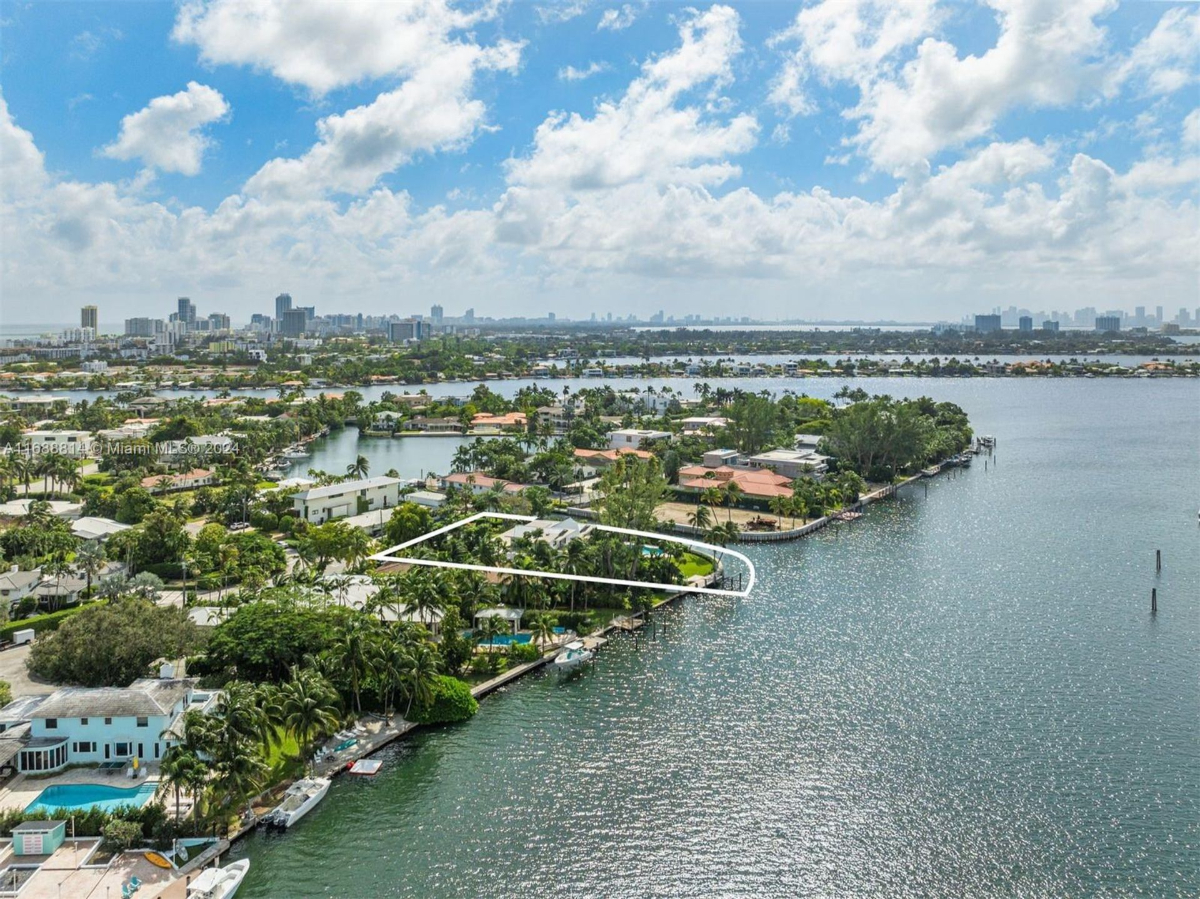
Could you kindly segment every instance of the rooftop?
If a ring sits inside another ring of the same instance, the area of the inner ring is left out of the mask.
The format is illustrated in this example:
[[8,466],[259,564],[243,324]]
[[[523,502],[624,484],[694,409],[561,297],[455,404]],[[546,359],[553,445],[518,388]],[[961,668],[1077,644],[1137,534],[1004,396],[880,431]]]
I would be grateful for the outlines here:
[[57,718],[108,717],[146,717],[168,715],[173,707],[191,691],[196,681],[188,678],[160,679],[144,678],[135,681],[127,688],[105,687],[99,688],[77,687],[64,687],[49,696],[30,713],[30,717],[40,719]]
[[401,479],[387,476],[378,476],[359,480],[348,481],[321,487],[317,487],[295,494],[295,499],[309,500],[342,495],[356,491],[379,488],[402,484]]

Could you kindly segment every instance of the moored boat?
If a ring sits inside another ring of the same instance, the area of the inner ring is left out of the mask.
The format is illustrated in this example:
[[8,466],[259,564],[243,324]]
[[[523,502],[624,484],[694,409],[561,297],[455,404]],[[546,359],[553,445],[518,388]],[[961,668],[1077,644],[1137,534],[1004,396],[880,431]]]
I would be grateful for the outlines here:
[[249,860],[244,859],[222,868],[214,867],[205,869],[187,888],[186,899],[231,899],[236,893],[247,873],[250,865]]
[[282,802],[263,819],[263,823],[270,828],[286,829],[294,825],[322,800],[328,791],[331,782],[328,778],[313,777],[303,779],[293,784],[285,793]]
[[574,641],[565,645],[563,649],[556,657],[553,663],[558,671],[568,671],[578,667],[593,658],[595,654],[593,650],[587,649],[581,641]]

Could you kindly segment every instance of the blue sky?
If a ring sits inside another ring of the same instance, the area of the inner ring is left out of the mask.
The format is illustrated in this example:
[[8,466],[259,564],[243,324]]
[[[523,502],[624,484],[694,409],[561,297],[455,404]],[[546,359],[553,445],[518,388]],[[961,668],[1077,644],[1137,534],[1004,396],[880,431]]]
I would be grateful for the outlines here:
[[176,294],[189,293],[209,311],[264,306],[279,289],[309,295],[322,311],[409,312],[440,299],[450,312],[470,304],[483,314],[646,310],[775,316],[949,318],[991,305],[1133,307],[1151,290],[1173,305],[1196,305],[1197,10],[1191,5],[1034,0],[894,6],[871,2],[699,5],[605,2],[453,4],[435,0],[385,5],[230,0],[184,3],[5,3],[0,3],[4,235],[0,315],[11,321],[71,320],[80,301],[100,302],[104,320],[162,312]]

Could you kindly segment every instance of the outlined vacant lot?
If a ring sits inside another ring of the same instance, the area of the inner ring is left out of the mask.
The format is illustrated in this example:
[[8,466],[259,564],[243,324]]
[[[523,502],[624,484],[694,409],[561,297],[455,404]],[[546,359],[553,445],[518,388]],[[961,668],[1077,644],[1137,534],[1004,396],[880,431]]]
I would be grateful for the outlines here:
[[509,513],[480,512],[371,556],[372,560],[383,563],[398,563],[511,575],[541,577],[552,579],[677,592],[687,592],[738,598],[748,597],[755,584],[756,576],[754,565],[745,555],[730,549],[687,538],[597,524],[591,525],[595,530],[677,544],[701,550],[718,558],[735,558],[746,566],[748,573],[744,589],[738,591],[711,587],[649,582],[585,575],[419,558],[398,554],[406,550],[482,519],[494,519],[521,522],[536,521],[536,517]]

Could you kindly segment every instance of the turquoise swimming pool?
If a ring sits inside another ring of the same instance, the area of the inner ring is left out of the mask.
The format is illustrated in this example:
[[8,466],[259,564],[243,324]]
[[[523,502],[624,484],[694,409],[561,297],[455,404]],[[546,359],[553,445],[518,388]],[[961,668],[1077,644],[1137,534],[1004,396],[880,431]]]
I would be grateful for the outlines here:
[[136,787],[122,788],[99,784],[66,784],[47,787],[26,807],[27,811],[39,809],[50,811],[57,809],[85,809],[97,807],[109,812],[121,806],[131,806],[140,807],[146,804],[156,791],[156,784],[144,783]]

